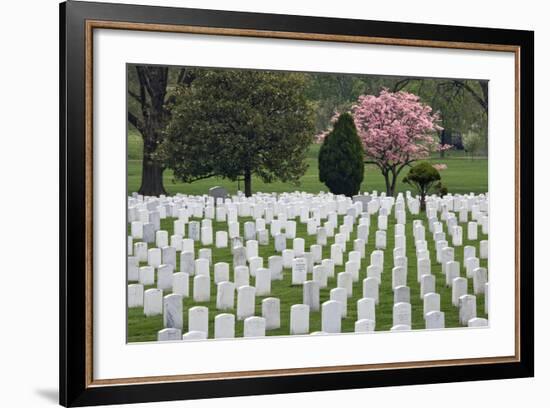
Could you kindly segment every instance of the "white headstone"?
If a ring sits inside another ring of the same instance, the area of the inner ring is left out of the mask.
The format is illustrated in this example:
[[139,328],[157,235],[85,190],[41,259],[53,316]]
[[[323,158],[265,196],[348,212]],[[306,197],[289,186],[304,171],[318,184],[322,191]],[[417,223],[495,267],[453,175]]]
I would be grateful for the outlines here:
[[430,293],[434,293],[436,289],[436,280],[434,275],[423,275],[421,279],[420,292],[420,299],[423,299],[426,294]]
[[244,328],[243,337],[261,337],[265,336],[266,326],[266,320],[262,317],[252,316],[244,319]]
[[159,315],[163,314],[163,292],[159,289],[154,288],[144,291],[144,315],[148,317]]
[[322,266],[325,267],[327,274],[327,278],[334,278],[335,270],[334,265],[335,267],[334,261],[331,259],[323,259],[321,263]]
[[374,332],[375,330],[375,321],[373,320],[366,319],[356,320],[354,327],[354,331],[357,333]]
[[188,312],[189,328],[189,332],[196,331],[205,333],[205,337],[208,338],[208,328],[209,315],[208,308],[204,306],[195,306],[190,308]]
[[233,314],[223,313],[217,315],[214,320],[214,336],[216,339],[229,338],[235,338],[235,317]]
[[127,290],[128,308],[138,307],[142,307],[144,302],[144,288],[142,284],[129,284]]
[[466,326],[469,320],[477,317],[476,298],[474,295],[464,295],[459,298],[459,323],[464,326]]
[[283,278],[283,262],[282,257],[278,255],[273,255],[275,256],[270,256],[268,259],[268,267],[271,272],[271,279],[274,280],[282,280]]
[[328,279],[327,272],[325,267],[321,265],[317,265],[313,267],[312,279],[316,282],[317,282],[320,288],[326,288],[328,283]]
[[271,273],[270,269],[265,268],[261,268],[256,271],[255,281],[256,295],[259,296],[266,296],[270,295],[271,291]]
[[479,258],[467,258],[465,266],[466,270],[466,274],[468,278],[473,278],[473,273],[475,269],[479,268],[480,265]]
[[396,287],[401,286],[406,286],[407,284],[407,269],[401,266],[397,266],[397,267],[392,268],[392,288],[394,291]]
[[314,281],[305,281],[303,284],[303,303],[309,306],[311,311],[318,311],[320,302],[320,292],[318,283]]
[[280,300],[277,298],[270,297],[262,300],[262,316],[265,320],[265,326],[266,330],[271,330],[280,328]]
[[229,281],[230,279],[229,264],[225,262],[219,262],[215,264],[214,265],[214,283],[217,284],[224,281]]
[[460,276],[460,264],[456,261],[451,261],[444,264],[442,270],[445,274],[445,278],[446,286],[450,287],[451,286],[454,279]]
[[330,290],[330,300],[332,300],[340,302],[342,315],[342,319],[347,317],[347,292],[345,288],[334,288]]
[[283,267],[287,269],[292,268],[292,263],[294,259],[295,255],[293,249],[286,249],[282,251],[282,255]]
[[411,327],[411,303],[398,303],[393,305],[393,326],[405,325]]
[[196,302],[210,302],[210,280],[209,276],[203,275],[196,275],[193,279],[193,300]]
[[173,274],[173,284],[172,289],[173,293],[181,295],[185,298],[189,296],[189,274],[182,272],[177,273]]
[[341,307],[340,302],[331,300],[322,303],[321,318],[322,321],[321,328],[322,331],[328,333],[341,333]]
[[246,265],[242,265],[240,266],[236,266],[234,269],[234,280],[235,286],[237,289],[242,286],[249,286],[250,284],[250,280],[249,269]]
[[343,265],[343,253],[342,246],[338,244],[332,244],[330,248],[331,248],[330,256],[333,261],[335,265]]
[[153,285],[155,282],[155,272],[153,267],[149,266],[144,266],[139,268],[139,282],[143,285]]
[[357,316],[358,320],[365,319],[376,321],[375,304],[375,300],[372,298],[362,298],[357,301]]
[[425,328],[428,329],[441,329],[445,328],[445,313],[440,311],[431,311],[425,315]]
[[440,311],[440,295],[437,293],[432,292],[425,295],[423,299],[423,312],[424,316],[428,313],[434,311]]
[[157,269],[160,264],[161,266],[161,249],[159,248],[152,248],[148,250],[148,259],[147,261],[149,266],[151,266]]
[[482,267],[474,269],[473,274],[473,285],[474,295],[483,294],[485,294],[485,285],[487,282],[488,278],[487,273],[487,269]]
[[410,288],[407,286],[397,286],[394,290],[394,304],[402,302],[406,303],[410,303]]
[[228,245],[228,235],[227,231],[216,231],[215,238],[215,244],[216,248],[226,248]]
[[164,297],[163,306],[163,326],[166,328],[176,328],[181,330],[183,327],[183,299],[181,295],[175,294],[171,294]]
[[488,320],[484,318],[472,318],[467,322],[468,327],[487,327],[488,325]]
[[194,252],[188,251],[183,251],[180,256],[180,271],[189,274],[190,276],[194,276],[195,272],[195,265]]
[[349,297],[351,297],[353,293],[353,278],[350,272],[341,272],[337,274],[337,287],[345,288]]
[[452,304],[457,307],[459,306],[459,301],[460,297],[467,294],[468,282],[466,278],[458,277],[452,280]]
[[291,306],[290,311],[290,335],[309,334],[309,306],[302,304],[296,304]]
[[172,290],[173,282],[173,271],[174,267],[169,264],[165,265],[160,265],[157,270],[157,288],[165,291]]
[[487,240],[481,240],[479,244],[480,259],[488,259],[489,249],[489,245]]
[[255,288],[251,286],[242,286],[237,289],[237,316],[238,320],[243,320],[255,314]]
[[231,310],[234,308],[235,286],[233,282],[228,281],[224,281],[217,284],[216,307],[217,310]]
[[381,230],[377,230],[375,236],[375,247],[378,249],[386,249],[386,231]]
[[175,328],[164,328],[166,329],[159,330],[157,333],[157,341],[174,341],[181,340],[182,336],[181,329]]

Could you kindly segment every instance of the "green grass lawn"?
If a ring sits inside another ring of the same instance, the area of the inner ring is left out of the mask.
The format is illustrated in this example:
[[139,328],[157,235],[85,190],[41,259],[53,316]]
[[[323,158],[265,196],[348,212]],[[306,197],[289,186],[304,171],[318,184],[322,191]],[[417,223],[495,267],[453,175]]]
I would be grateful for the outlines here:
[[[488,191],[488,162],[486,158],[478,158],[472,159],[465,156],[463,152],[454,151],[446,153],[446,158],[432,157],[429,162],[446,164],[448,169],[441,171],[442,182],[447,186],[450,193],[484,193]],[[298,190],[313,193],[327,190],[326,186],[319,181],[317,159],[320,145],[312,144],[308,152],[307,159],[308,168],[305,174],[301,177],[299,185],[279,182],[266,184],[256,177],[253,178],[252,188],[254,192],[286,192]],[[168,170],[164,174],[164,185],[169,194],[181,193],[195,195],[207,194],[209,188],[217,185],[225,187],[230,193],[237,193],[239,184],[226,179],[214,178],[199,181],[192,183],[175,182],[172,171]],[[142,146],[141,137],[137,134],[131,132],[128,137],[128,194],[139,190],[141,182],[141,166]],[[384,179],[377,167],[373,165],[366,165],[364,179],[360,191],[385,191]],[[397,189],[404,192],[411,187],[400,181],[408,173],[406,168],[401,174]],[[242,182],[239,188],[244,189]]]
[[[441,311],[445,312],[446,327],[459,327],[458,309],[451,304],[451,288],[445,287],[445,277],[440,266],[436,261],[435,244],[429,235],[427,220],[424,215],[416,217],[407,214],[406,236],[407,234],[408,282],[411,292],[412,317],[413,329],[424,329],[423,303],[420,297],[420,285],[416,280],[416,257],[412,232],[412,219],[423,219],[432,262],[432,274],[436,276],[436,290],[441,296]],[[384,269],[379,293],[380,302],[376,309],[376,331],[390,330],[392,324],[393,292],[391,286],[393,259],[392,252],[394,245],[394,219],[393,214],[388,219],[387,248],[385,252]],[[256,297],[256,315],[261,315],[261,301],[266,297],[278,297],[281,302],[281,329],[267,331],[267,335],[289,335],[290,306],[302,303],[302,286],[291,286],[291,269],[284,269],[284,279],[280,281],[272,281],[271,295],[263,297]],[[144,317],[143,308],[130,308],[128,312],[128,342],[156,341],[157,330],[163,329],[162,316]],[[348,317],[342,320],[342,332],[353,332],[357,318],[356,303],[362,296],[362,281],[366,276],[366,268],[370,263],[370,255],[374,248],[374,233],[376,229],[376,217],[373,216],[365,257],[362,261],[359,281],[353,284],[353,297],[348,299]],[[209,338],[214,336],[214,317],[221,312],[216,311],[216,289],[213,282],[211,289],[211,302],[197,303],[193,301],[191,276],[190,281],[190,297],[184,300],[184,327],[183,332],[187,332],[188,316],[188,309],[196,304],[209,307]],[[233,280],[232,256],[229,248],[218,249],[211,245],[213,258],[212,265],[217,262],[229,262],[231,276]],[[344,270],[343,265],[335,268],[335,277],[330,279],[328,287],[320,290],[321,303],[329,299],[330,289],[336,287],[336,274]],[[309,246],[316,243],[316,236],[308,236],[305,224],[297,222],[297,236],[305,239],[307,251]],[[321,311],[310,313],[310,331],[321,331]],[[269,246],[259,246],[259,256],[263,257],[266,267],[268,257],[275,254],[272,238]],[[484,296],[477,295],[478,317],[487,317],[484,313]],[[463,247],[455,249],[455,259],[461,263],[461,276],[465,277],[463,266]],[[161,221],[161,229],[166,230],[172,235],[174,219],[166,219]],[[479,240],[488,238],[480,230],[477,241],[464,240],[463,245],[475,245],[479,252]],[[330,245],[334,240],[329,238],[329,245],[323,247],[323,258],[330,258]],[[244,322],[236,321],[236,337],[242,336]],[[226,223],[213,221],[214,231],[227,229]],[[473,294],[473,281],[469,279],[469,293]],[[244,222],[253,218],[239,218],[242,230]],[[353,239],[347,245],[347,253],[353,248]],[[487,260],[481,260],[480,265],[487,268]],[[292,240],[287,240],[287,248],[292,248]],[[178,252],[176,272],[180,270]],[[254,286],[254,278],[250,277],[250,284]],[[196,243],[195,248],[197,254],[200,244]],[[463,224],[464,238],[466,238],[466,228]],[[355,229],[351,236],[355,238],[357,233]],[[210,273],[213,280],[213,265]],[[344,260],[348,260],[346,252]],[[341,216],[338,223],[342,223]]]

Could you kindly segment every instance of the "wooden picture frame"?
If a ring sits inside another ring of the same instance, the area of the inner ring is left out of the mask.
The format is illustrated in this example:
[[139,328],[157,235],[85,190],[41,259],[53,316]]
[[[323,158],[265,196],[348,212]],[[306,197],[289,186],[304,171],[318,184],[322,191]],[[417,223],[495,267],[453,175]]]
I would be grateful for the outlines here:
[[[60,249],[60,403],[65,406],[77,406],[299,392],[477,380],[530,377],[534,375],[534,229],[534,167],[534,33],[527,31],[294,16],[67,1],[60,6]],[[272,370],[98,380],[93,378],[93,329],[92,325],[93,229],[93,83],[92,79],[93,31],[102,28],[124,30],[270,38],[419,47],[512,52],[515,56],[516,71],[515,88],[515,240],[516,244],[515,265],[515,354],[509,356],[452,360],[414,361],[399,363],[298,368],[285,370]]]

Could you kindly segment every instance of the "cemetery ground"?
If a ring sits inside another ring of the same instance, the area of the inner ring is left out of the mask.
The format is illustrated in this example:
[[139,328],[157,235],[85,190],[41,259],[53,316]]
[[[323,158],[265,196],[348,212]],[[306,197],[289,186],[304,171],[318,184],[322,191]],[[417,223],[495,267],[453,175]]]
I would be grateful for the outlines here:
[[[376,331],[389,331],[393,325],[392,316],[394,297],[392,286],[392,269],[394,265],[391,253],[394,246],[394,235],[395,217],[393,212],[388,215],[387,236],[384,265],[379,288],[379,303],[376,307]],[[290,325],[290,306],[303,303],[302,285],[291,285],[291,269],[283,269],[283,280],[272,280],[271,285],[271,293],[266,296],[255,296],[255,316],[261,316],[261,301],[268,297],[280,298],[280,329],[266,330],[266,336],[281,335],[289,335]],[[407,221],[405,225],[406,241],[406,256],[409,260],[407,279],[407,285],[410,289],[410,301],[412,308],[412,329],[424,329],[423,302],[420,296],[420,285],[417,281],[416,260],[413,232],[413,219],[420,219],[426,227],[426,236],[431,235],[427,229],[428,221],[425,214],[413,215],[407,210]],[[440,294],[440,310],[445,313],[445,328],[459,327],[459,309],[452,304],[451,288],[445,286],[445,275],[442,270],[442,265],[436,261],[435,243],[427,237],[431,263],[431,273],[435,276],[436,284],[435,292]],[[128,342],[157,341],[157,331],[163,329],[163,315],[146,317],[143,312],[143,307],[128,308]],[[362,258],[358,281],[353,283],[353,296],[347,300],[348,316],[342,320],[342,332],[354,332],[354,325],[357,319],[357,301],[363,297],[362,283],[366,276],[366,271],[374,245],[377,221],[375,216],[371,216],[372,225],[365,251],[365,258]],[[201,303],[193,302],[193,285],[189,284],[189,296],[183,299],[184,320],[182,333],[186,332],[189,324],[187,312],[191,306],[207,306],[209,314],[209,339],[214,337],[214,317],[220,313],[234,313],[236,310],[224,312],[216,310],[216,286],[212,281],[210,301]],[[217,249],[215,245],[203,246],[199,241],[195,243],[195,252],[200,248],[211,248],[212,252],[211,270],[216,262],[226,262],[232,265],[233,258],[230,247]],[[460,277],[466,277],[462,256],[464,246],[470,245],[479,250],[479,241],[489,239],[479,228],[478,240],[468,240],[465,232],[462,247],[455,247],[455,259],[460,262]],[[296,219],[296,237],[304,238],[306,252],[316,241],[316,235],[307,235],[307,225]],[[336,275],[346,269],[342,266],[335,266],[335,276],[329,279],[327,288],[320,289],[320,304],[330,299],[329,290],[337,286]],[[274,238],[270,236],[269,245],[258,247],[258,256],[263,257],[265,265],[269,256],[281,254],[274,250]],[[310,332],[321,331],[321,311],[310,311]],[[174,232],[174,222],[177,218],[162,218],[160,229],[167,231],[170,237]],[[484,295],[478,293],[476,297],[477,305],[477,317],[488,318],[484,311]],[[348,259],[347,253],[353,249],[353,240],[358,232],[356,224],[344,252],[344,263]],[[227,222],[218,222],[214,219],[212,223],[213,231],[228,231]],[[322,247],[322,259],[330,258],[330,245],[334,238],[329,238],[328,244]],[[235,337],[242,337],[244,322],[235,320]],[[254,221],[253,217],[239,217],[241,232],[245,221]],[[473,293],[473,279],[468,280],[468,295]],[[180,257],[178,252],[176,259],[176,271],[180,271]],[[480,267],[487,267],[487,259],[480,259]],[[292,239],[287,239],[286,248],[292,248]],[[342,224],[344,216],[338,216],[338,224]],[[157,285],[147,285],[145,289],[155,288]],[[230,276],[233,277],[233,268],[230,266]],[[250,285],[254,284],[254,278],[250,277]],[[201,219],[189,217],[189,221]],[[145,266],[148,262],[142,262],[139,266]]]
[[[433,164],[445,164],[448,168],[441,171],[442,179],[450,194],[485,194],[488,190],[488,163],[486,158],[471,158],[460,152],[447,152],[445,159],[435,155],[428,160]],[[387,241],[384,264],[379,290],[379,302],[376,306],[376,331],[389,331],[393,325],[394,293],[392,287],[393,250],[395,239],[395,217],[392,211],[387,218]],[[270,295],[255,297],[255,316],[262,316],[262,300],[268,297],[280,299],[280,328],[265,331],[267,336],[290,334],[290,306],[303,303],[303,285],[292,285],[292,269],[284,268],[282,280],[272,280]],[[423,302],[420,295],[420,285],[417,281],[416,253],[413,232],[413,219],[421,220],[426,229],[426,236],[430,235],[426,214],[412,215],[406,207],[406,255],[408,263],[407,285],[410,289],[410,300],[412,312],[411,329],[424,329]],[[257,178],[253,179],[253,192],[277,192],[278,193],[298,191],[317,194],[321,191],[326,191],[326,187],[319,181],[317,159],[320,145],[312,144],[307,156],[308,169],[300,181],[300,186],[278,182],[266,184]],[[359,280],[353,283],[353,296],[347,300],[347,317],[341,321],[341,332],[354,332],[354,326],[357,319],[357,301],[363,297],[363,281],[366,277],[366,269],[370,264],[370,255],[375,249],[374,244],[378,218],[374,214],[371,218],[371,228],[365,248],[365,256],[361,261]],[[435,292],[440,295],[440,311],[445,313],[445,328],[459,327],[459,308],[453,305],[451,288],[446,286],[442,265],[436,261],[435,241],[427,238],[431,264],[431,272],[436,278]],[[163,328],[163,314],[147,317],[143,314],[143,307],[128,308],[128,342],[157,341],[157,332]],[[222,186],[231,194],[237,194],[237,182],[216,178],[207,179],[188,184],[174,181],[171,173],[168,169],[164,174],[164,184],[168,194],[205,195],[212,186]],[[141,138],[138,134],[130,132],[128,139],[128,196],[139,189],[141,174]],[[209,338],[214,338],[214,317],[221,313],[235,313],[235,309],[231,311],[217,311],[216,306],[216,286],[212,280],[210,301],[199,303],[193,301],[192,276],[189,283],[189,296],[183,299],[183,334],[188,330],[188,309],[194,306],[208,306]],[[384,180],[378,169],[371,165],[366,165],[361,192],[385,191]],[[195,251],[201,248],[210,248],[212,252],[211,274],[215,263],[224,262],[230,264],[230,277],[235,276],[232,265],[233,257],[230,247],[218,248],[213,244],[204,247],[198,240],[195,244]],[[455,258],[460,264],[460,277],[466,277],[463,259],[463,246],[474,246],[479,251],[480,241],[489,239],[479,227],[477,241],[467,240],[466,223],[460,223],[464,228],[463,245],[455,248]],[[296,237],[304,238],[306,251],[316,242],[316,235],[307,235],[307,225],[296,220]],[[335,266],[335,277],[328,279],[328,287],[320,289],[320,304],[330,299],[329,291],[337,286],[336,276],[346,268],[342,266]],[[275,251],[274,238],[270,235],[268,245],[258,247],[258,256],[263,258],[265,268],[270,255],[282,255]],[[321,311],[310,311],[309,332],[321,331]],[[160,229],[166,231],[169,237],[174,234],[174,218],[160,219]],[[477,307],[477,317],[488,318],[484,311],[485,296],[479,293],[476,297]],[[356,223],[343,255],[344,263],[348,260],[348,252],[353,251],[353,240],[358,232]],[[212,232],[228,230],[228,223],[212,219]],[[397,192],[405,192],[411,187],[401,181],[408,171],[404,170],[399,178]],[[333,238],[329,238],[328,245],[322,246],[322,259],[329,259]],[[244,322],[235,319],[235,337],[242,337]],[[251,217],[238,217],[242,236],[244,222],[255,220]],[[473,279],[469,278],[467,294],[473,294]],[[174,272],[180,271],[180,255],[178,251]],[[293,248],[293,239],[286,239],[286,248]],[[480,259],[480,267],[487,268],[487,259]],[[343,215],[338,215],[338,225],[343,223]],[[156,288],[156,285],[146,285],[144,289]],[[202,221],[190,216],[188,221]],[[251,275],[249,284],[254,285],[254,279]],[[138,266],[145,266],[148,262],[142,262]],[[169,295],[169,289],[162,294]],[[130,236],[130,224],[127,232]],[[157,272],[155,267],[155,281]]]
[[[477,157],[472,160],[461,151],[446,152],[446,158],[440,158],[438,154],[433,156],[428,160],[433,164],[447,164],[447,169],[441,171],[442,180],[451,194],[467,194],[471,192],[479,194],[488,192],[488,162],[486,157]],[[308,169],[300,181],[299,186],[287,183],[277,182],[267,184],[253,176],[252,189],[256,192],[284,192],[301,191],[315,194],[328,189],[319,180],[317,159],[320,148],[320,144],[312,144],[308,152],[306,161],[308,165]],[[236,194],[238,183],[220,178],[212,178],[188,184],[174,181],[171,171],[167,169],[164,173],[164,185],[167,192],[172,195],[178,193],[193,195],[207,194],[209,188],[215,186],[222,186],[231,194]],[[127,187],[129,195],[139,189],[141,180],[142,156],[142,140],[140,134],[130,131],[128,135],[128,182]],[[384,179],[375,165],[365,165],[365,176],[360,191],[385,191]],[[403,192],[411,188],[402,182],[408,170],[404,169],[400,175],[397,187],[397,192]],[[241,182],[241,189],[245,188]]]

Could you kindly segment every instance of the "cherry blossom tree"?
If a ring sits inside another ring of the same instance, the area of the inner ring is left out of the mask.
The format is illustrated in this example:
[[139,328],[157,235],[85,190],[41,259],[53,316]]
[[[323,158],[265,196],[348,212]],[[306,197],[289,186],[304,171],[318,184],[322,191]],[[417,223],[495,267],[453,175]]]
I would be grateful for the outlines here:
[[431,107],[420,102],[420,98],[416,95],[402,91],[393,93],[383,89],[378,96],[370,95],[363,95],[359,97],[357,104],[352,107],[352,112],[357,129],[365,150],[366,163],[374,164],[380,169],[385,180],[387,194],[393,196],[396,191],[397,180],[401,171],[415,161],[429,157],[432,152],[450,148],[449,144],[440,146],[437,131],[442,130],[438,123],[440,119],[438,113],[432,111]]

